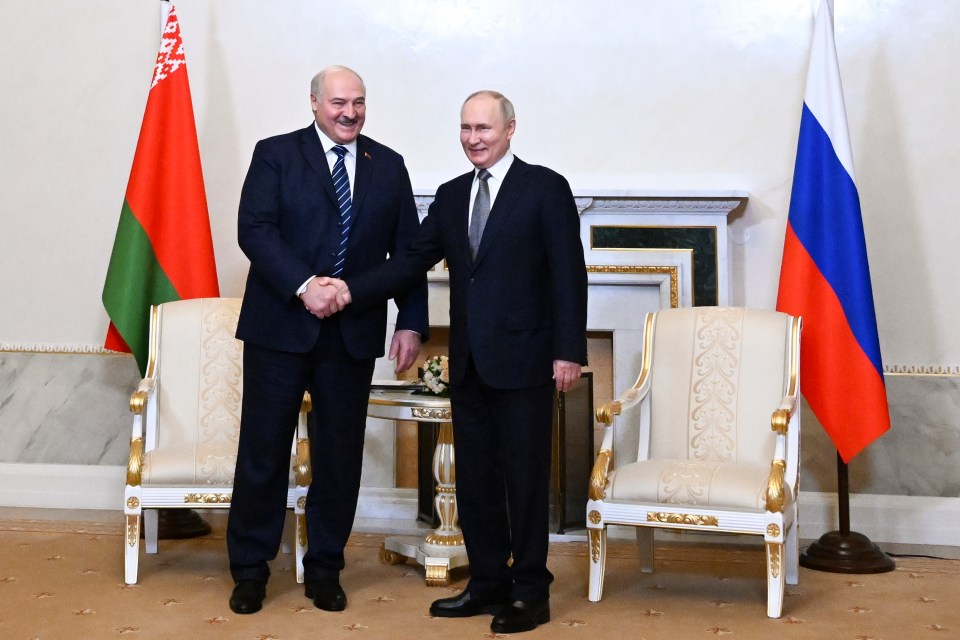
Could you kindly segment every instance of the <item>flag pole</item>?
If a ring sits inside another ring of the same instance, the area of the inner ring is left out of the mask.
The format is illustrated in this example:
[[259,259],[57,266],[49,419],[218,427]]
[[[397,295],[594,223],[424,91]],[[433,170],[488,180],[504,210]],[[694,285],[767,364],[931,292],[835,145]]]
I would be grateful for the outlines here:
[[823,535],[800,555],[799,564],[805,568],[836,573],[861,574],[882,573],[895,570],[895,562],[865,535],[850,531],[849,487],[848,466],[837,452],[839,530],[828,532]]

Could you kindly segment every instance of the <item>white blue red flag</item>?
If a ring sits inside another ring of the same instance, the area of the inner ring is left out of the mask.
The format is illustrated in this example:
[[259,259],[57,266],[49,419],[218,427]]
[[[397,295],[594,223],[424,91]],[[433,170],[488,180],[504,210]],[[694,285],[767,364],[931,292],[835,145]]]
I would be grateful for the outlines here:
[[890,428],[889,416],[864,233],[834,38],[832,0],[823,0],[818,10],[809,65],[780,277],[777,310],[804,317],[804,332],[801,355],[801,391],[846,463]]

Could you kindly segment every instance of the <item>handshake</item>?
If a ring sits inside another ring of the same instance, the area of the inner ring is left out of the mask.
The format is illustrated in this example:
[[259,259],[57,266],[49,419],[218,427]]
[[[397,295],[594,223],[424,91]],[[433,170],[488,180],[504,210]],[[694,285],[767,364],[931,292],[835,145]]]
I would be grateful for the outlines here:
[[349,289],[344,281],[337,278],[317,276],[309,282],[305,291],[299,296],[308,312],[320,318],[325,318],[331,316],[350,304],[352,300]]

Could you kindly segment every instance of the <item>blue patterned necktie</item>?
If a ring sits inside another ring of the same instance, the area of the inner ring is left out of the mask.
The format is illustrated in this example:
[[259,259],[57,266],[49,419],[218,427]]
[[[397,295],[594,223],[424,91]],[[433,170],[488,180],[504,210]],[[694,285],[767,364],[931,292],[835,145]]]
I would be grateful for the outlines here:
[[347,150],[344,146],[337,145],[331,148],[337,156],[332,173],[332,178],[340,210],[340,224],[341,232],[336,261],[332,275],[337,278],[343,271],[345,260],[345,256],[352,220],[351,208],[352,204],[349,179],[345,166],[344,160]]
[[487,169],[480,169],[477,176],[479,182],[472,213],[471,221],[468,232],[468,237],[471,253],[471,257],[475,260],[480,243],[485,225],[489,216],[490,210],[490,202],[489,187],[487,181],[491,175]]

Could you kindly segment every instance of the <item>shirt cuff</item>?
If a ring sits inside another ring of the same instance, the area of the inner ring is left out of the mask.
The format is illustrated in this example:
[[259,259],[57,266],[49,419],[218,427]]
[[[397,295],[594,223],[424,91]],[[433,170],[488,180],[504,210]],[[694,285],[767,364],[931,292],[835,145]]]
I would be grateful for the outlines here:
[[296,294],[298,297],[304,293],[305,293],[307,289],[310,282],[318,276],[313,275],[304,282],[301,287],[297,289]]

